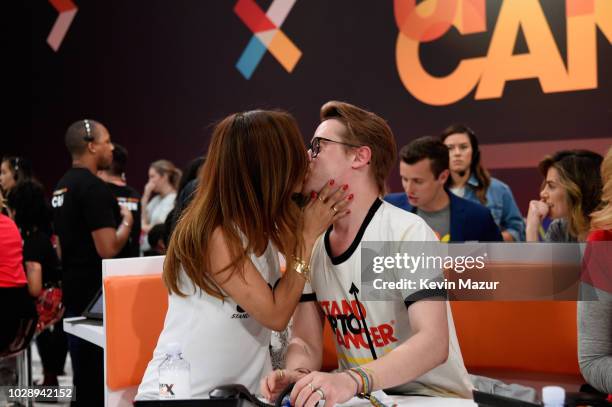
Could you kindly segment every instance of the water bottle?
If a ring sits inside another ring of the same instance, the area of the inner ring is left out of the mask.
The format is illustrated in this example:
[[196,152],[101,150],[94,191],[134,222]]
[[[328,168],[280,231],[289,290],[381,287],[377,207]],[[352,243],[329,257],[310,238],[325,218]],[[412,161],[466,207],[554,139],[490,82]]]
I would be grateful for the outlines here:
[[181,346],[178,342],[172,342],[167,344],[166,349],[166,356],[159,368],[159,399],[187,399],[191,397],[190,374],[190,364],[182,357]]
[[565,392],[564,388],[556,386],[547,386],[542,388],[542,401],[544,407],[563,407],[565,402]]

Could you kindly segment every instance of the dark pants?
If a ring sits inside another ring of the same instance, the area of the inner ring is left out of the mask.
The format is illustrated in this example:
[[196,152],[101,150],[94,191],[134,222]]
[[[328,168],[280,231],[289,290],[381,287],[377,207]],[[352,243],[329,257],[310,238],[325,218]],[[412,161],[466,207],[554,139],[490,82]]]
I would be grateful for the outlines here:
[[[73,373],[73,383],[75,387],[76,400],[71,403],[71,406],[98,407],[104,406],[104,369],[103,350],[101,347],[70,334],[67,334],[68,340],[68,347],[71,357]],[[67,311],[65,317],[76,316],[75,313],[71,313]]]
[[63,374],[68,347],[66,335],[63,329],[63,324],[61,320],[52,326],[46,329],[37,336],[36,342],[41,359],[45,376],[50,375],[55,376]]

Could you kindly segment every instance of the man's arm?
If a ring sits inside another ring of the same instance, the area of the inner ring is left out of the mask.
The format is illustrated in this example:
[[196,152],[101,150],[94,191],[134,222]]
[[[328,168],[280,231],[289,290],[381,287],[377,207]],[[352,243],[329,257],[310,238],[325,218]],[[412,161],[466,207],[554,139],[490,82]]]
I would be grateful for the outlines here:
[[116,229],[108,227],[98,229],[91,232],[95,247],[98,254],[101,258],[111,258],[118,254],[125,245],[129,238],[133,222],[133,217],[130,210],[126,206],[121,206],[122,221],[119,227]]
[[[408,310],[411,328],[414,333],[410,338],[392,351],[376,360],[361,366],[371,376],[370,391],[392,387],[412,381],[446,361],[448,357],[449,341],[448,324],[445,301],[435,301],[421,300],[411,305]],[[309,406],[320,399],[321,395],[316,395],[309,384],[323,392],[326,402],[332,405],[345,402],[363,389],[361,378],[355,372],[349,371],[345,373],[331,373],[314,372],[299,380],[296,384],[291,394],[291,403],[297,407]]]
[[38,297],[42,290],[42,268],[41,263],[34,261],[25,261],[26,271],[26,276],[28,283],[28,290],[30,295],[34,297]]
[[428,372],[446,361],[448,357],[449,341],[449,335],[446,305],[446,301],[422,300],[411,305],[408,309],[410,323],[413,334],[410,338],[396,348],[391,352],[380,358],[363,366],[374,373],[374,390],[387,388],[410,382]]

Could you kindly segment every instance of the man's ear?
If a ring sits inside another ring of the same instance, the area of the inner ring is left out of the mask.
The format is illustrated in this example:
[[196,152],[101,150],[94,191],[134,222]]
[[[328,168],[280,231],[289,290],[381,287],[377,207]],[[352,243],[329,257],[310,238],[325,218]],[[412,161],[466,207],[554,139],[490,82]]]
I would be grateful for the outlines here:
[[372,152],[369,146],[362,146],[354,149],[356,153],[354,158],[352,168],[359,168],[370,164]]
[[94,143],[92,142],[88,142],[87,145],[87,149],[90,153],[95,154],[96,150],[95,151]]
[[448,178],[450,173],[449,169],[446,169],[440,173],[438,177],[438,180],[445,184]]

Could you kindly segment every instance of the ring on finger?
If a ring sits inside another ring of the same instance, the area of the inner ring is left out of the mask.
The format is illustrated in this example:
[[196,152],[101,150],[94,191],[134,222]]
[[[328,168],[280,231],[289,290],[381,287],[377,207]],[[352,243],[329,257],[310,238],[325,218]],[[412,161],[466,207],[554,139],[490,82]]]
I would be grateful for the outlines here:
[[284,371],[281,369],[277,369],[279,370],[276,370],[277,376],[280,378],[278,379],[283,379],[285,374],[284,375]]
[[321,197],[323,196],[318,196],[318,197],[317,199],[322,202],[325,202],[325,198]]
[[331,207],[331,209],[335,212],[333,213],[338,213],[338,209],[334,206]]
[[309,388],[311,392],[311,393],[315,391],[314,387],[312,383],[312,382],[308,384]]
[[316,388],[318,389],[315,389],[315,392],[319,394],[321,398],[321,400],[325,400],[325,395],[324,391],[320,388]]

